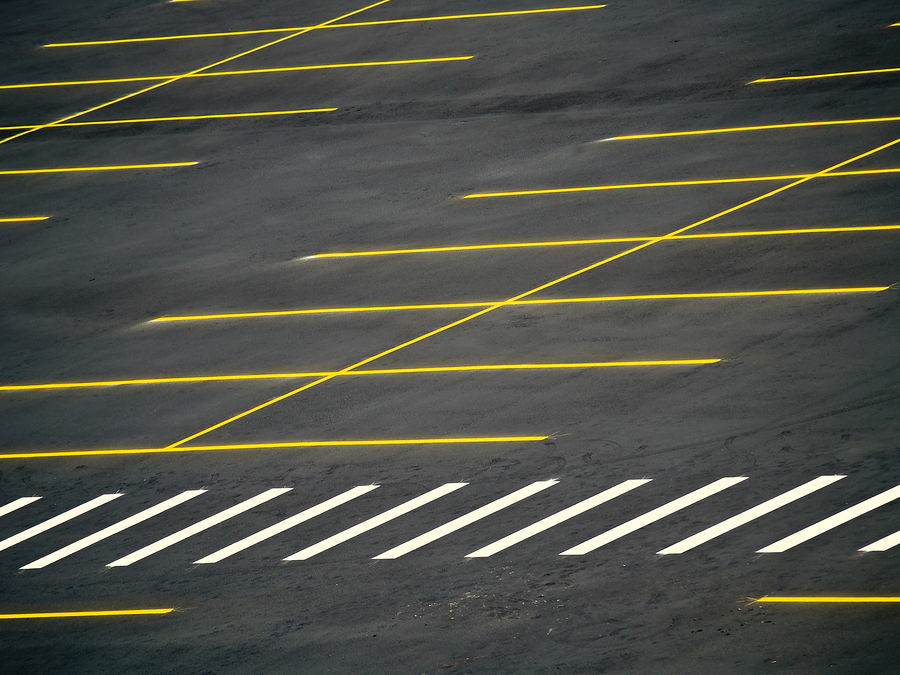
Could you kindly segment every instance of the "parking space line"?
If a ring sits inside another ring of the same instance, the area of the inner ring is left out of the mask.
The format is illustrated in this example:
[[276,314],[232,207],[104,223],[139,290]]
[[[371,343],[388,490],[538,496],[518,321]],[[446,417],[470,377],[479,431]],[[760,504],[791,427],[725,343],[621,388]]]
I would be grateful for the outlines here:
[[24,216],[22,217],[10,217],[0,218],[0,223],[30,222],[47,220],[51,216]]
[[[464,252],[475,251],[564,246],[577,246],[618,243],[631,243],[651,241],[655,236],[648,236],[528,242],[521,242],[437,247],[376,250],[326,253],[315,254],[299,259],[306,260],[336,258],[429,253]],[[669,240],[715,239],[722,238],[785,235],[842,233],[855,232],[900,230],[900,225],[887,225],[885,226],[865,226],[818,228],[809,228],[778,230],[692,234],[673,236]]]
[[844,478],[844,475],[829,475],[816,478],[788,491],[757,506],[742,512],[664,549],[659,551],[657,555],[681,554],[758,518]]
[[528,442],[536,442],[546,440],[549,436],[537,436],[460,437],[438,438],[329,440],[209,445],[203,446],[186,446],[174,445],[156,448],[130,448],[95,450],[79,450],[0,454],[0,460],[9,459],[50,458],[173,453],[245,450],[288,449],[330,447],[350,447],[424,445],[441,445]]
[[260,505],[292,490],[292,488],[276,488],[267,490],[260,494],[168,536],[108,564],[107,567],[119,567],[128,566],[173,545]]
[[744,481],[748,477],[727,477],[721,479],[661,506],[586,541],[581,544],[561,552],[560,555],[584,555],[611,542],[657,521],[706,498]]
[[756,600],[756,602],[763,603],[893,603],[900,602],[900,597],[892,597],[888,596],[878,597],[873,597],[833,596],[829,597],[823,596],[765,596]]
[[125,165],[90,166],[84,167],[65,167],[28,169],[0,170],[0,175],[26,175],[60,173],[70,173],[100,171],[114,171],[171,168],[194,166],[200,163],[197,161],[191,162],[183,162]]
[[205,489],[185,491],[178,495],[88,536],[41,558],[21,567],[20,569],[40,569],[129,528],[162,513],[206,492]]
[[10,385],[0,386],[0,391],[28,391],[52,389],[68,389],[98,387],[132,385],[149,385],[179,383],[195,383],[229,381],[312,378],[331,375],[349,377],[378,375],[455,373],[518,370],[590,369],[603,368],[702,365],[717,363],[722,359],[683,359],[673,360],[622,361],[570,363],[495,364],[456,366],[414,367],[406,368],[359,370],[344,373],[340,371],[230,375],[162,378],[65,383],[50,383],[27,385]]
[[38,535],[118,498],[123,497],[122,492],[102,495],[23,531],[0,541],[0,551],[4,550],[33,537]]
[[305,560],[347,541],[412,511],[454,491],[466,486],[469,483],[448,483],[393,508],[334,535],[316,544],[309,546],[294,554],[285,558],[284,561],[292,561]]
[[228,557],[279,534],[287,530],[378,488],[378,484],[367,486],[357,486],[316,506],[309,508],[297,514],[223,548],[195,562],[194,564],[209,564],[216,563]]
[[616,486],[575,504],[554,514],[464,556],[468,558],[488,557],[525,540],[615,498],[639,487],[651,481],[651,479],[632,479],[623,482]]
[[[76,127],[144,123],[166,122],[171,121],[183,121],[259,117],[332,112],[338,108],[316,108],[312,109],[234,113],[176,116],[109,120],[78,122],[68,122],[55,125],[57,127]],[[36,125],[17,125],[15,126],[0,126],[0,131],[28,129]]]
[[0,517],[4,516],[17,510],[42,498],[38,496],[33,496],[31,497],[22,497],[6,504],[0,508]]
[[190,34],[92,41],[86,41],[45,44],[45,48],[110,45],[117,44],[221,37],[290,32],[304,30],[382,26],[398,24],[437,21],[520,16],[590,10],[602,8],[607,5],[592,5],[541,9],[517,10],[498,12],[408,18],[362,22],[358,22],[301,27],[296,27]]
[[801,76],[790,76],[770,78],[761,78],[750,82],[747,84],[767,83],[774,82],[804,80],[863,75],[890,73],[900,72],[900,68],[886,68],[882,69],[862,70],[809,75]]
[[547,480],[534,483],[472,511],[441,526],[425,533],[372,558],[375,559],[395,559],[452,533],[468,525],[493,514],[556,484],[560,481],[554,480]]
[[651,139],[673,137],[730,133],[754,131],[803,128],[846,125],[893,122],[900,121],[900,117],[869,118],[845,120],[817,121],[737,127],[653,133],[623,135],[611,137],[597,142],[621,140]]
[[781,539],[757,551],[757,553],[781,553],[839,526],[895,500],[900,498],[900,485],[892,488],[809,526],[787,537]]
[[900,173],[900,168],[879,169],[848,171],[836,171],[825,173],[746,177],[715,179],[706,179],[602,185],[526,190],[465,194],[462,199],[468,199],[555,194],[632,189],[730,184],[775,181],[793,181],[801,179],[824,178],[858,176]]
[[167,614],[174,611],[175,608],[156,608],[150,609],[110,610],[79,611],[61,612],[21,613],[23,614],[0,614],[0,620],[34,619],[49,618],[71,618],[94,617],[123,616],[148,615],[158,615]]
[[135,82],[170,81],[177,79],[189,79],[264,74],[356,68],[426,64],[463,61],[473,59],[474,55],[443,57],[381,61],[293,66],[210,72],[194,72],[181,75],[167,75],[68,81],[0,85],[0,90],[8,90],[78,86],[101,85]]
[[860,549],[859,550],[863,552],[881,552],[889,550],[900,543],[900,531],[894,533],[876,541],[871,544]]

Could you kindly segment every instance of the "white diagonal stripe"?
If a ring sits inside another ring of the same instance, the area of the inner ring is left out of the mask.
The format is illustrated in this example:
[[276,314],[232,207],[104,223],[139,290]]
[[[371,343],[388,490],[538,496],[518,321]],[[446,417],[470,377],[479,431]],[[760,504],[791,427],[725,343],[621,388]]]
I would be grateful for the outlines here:
[[123,496],[122,492],[121,493],[105,494],[95,498],[81,505],[47,520],[24,531],[16,535],[10,537],[0,542],[0,551],[15,545],[72,519],[117,498]]
[[858,550],[865,552],[871,552],[886,551],[900,543],[900,530]]
[[305,510],[213,553],[199,560],[194,564],[209,564],[218,562],[223,559],[283,532],[305,521],[324,513],[357,497],[367,493],[379,487],[377,484],[367,486],[357,486],[320,504]]
[[841,475],[831,475],[818,477],[798,487],[732,517],[718,524],[704,530],[658,552],[659,555],[680,554],[734,529],[831,484],[845,477]]
[[635,479],[626,481],[554,514],[467,555],[466,558],[487,557],[518,543],[612,499],[649,482],[652,479]]
[[202,489],[186,491],[155,506],[149,508],[69,545],[22,567],[19,569],[39,569],[114,535],[130,527],[146,520],[206,492]]
[[269,489],[260,494],[166,537],[135,552],[108,564],[107,567],[114,567],[127,566],[227,520],[291,490],[292,488]]
[[780,553],[873,510],[892,501],[900,498],[900,485],[888,490],[833,515],[757,551],[759,553]]
[[369,519],[322,541],[306,548],[284,559],[286,561],[305,560],[348,540],[377,527],[441,497],[467,485],[467,483],[449,483],[442,486]]
[[41,497],[34,496],[32,497],[22,497],[7,504],[0,508],[0,517],[17,510],[37,500],[41,499]]
[[584,555],[604,545],[661,519],[732,486],[744,481],[747,477],[727,477],[721,479],[670,502],[599,535],[579,545],[562,552],[560,555]]
[[394,559],[423,546],[526,498],[558,483],[556,480],[547,480],[534,483],[475,510],[448,523],[425,533],[405,543],[391,549],[373,558],[374,559]]

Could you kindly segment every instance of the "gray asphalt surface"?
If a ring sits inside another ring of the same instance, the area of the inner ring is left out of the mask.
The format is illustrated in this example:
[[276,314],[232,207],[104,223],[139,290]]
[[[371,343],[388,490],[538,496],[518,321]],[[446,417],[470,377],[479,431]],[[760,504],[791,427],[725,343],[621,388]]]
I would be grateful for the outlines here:
[[[376,25],[312,30],[214,67],[208,72],[471,56],[464,60],[178,79],[124,100],[159,81],[0,90],[0,124],[7,126],[332,108],[330,112],[38,128],[0,131],[0,171],[198,162],[190,166],[0,176],[0,218],[50,216],[0,225],[0,503],[42,497],[0,518],[0,614],[176,608],[165,615],[0,619],[1,672],[7,673],[897,673],[899,604],[759,602],[763,597],[898,597],[898,550],[859,551],[897,530],[900,502],[891,501],[778,554],[756,551],[899,484],[898,454],[900,229],[863,229],[900,225],[900,192],[893,172],[792,179],[784,176],[900,169],[900,120],[860,121],[898,116],[900,71],[750,84],[754,79],[900,68],[900,12],[887,0],[728,3],[641,0],[594,9],[414,22],[399,19],[567,7],[556,0],[392,0],[340,21],[395,21]],[[292,34],[279,33],[47,48],[50,43],[321,25],[365,6],[351,3],[225,0],[161,3],[105,0],[72,4],[5,0],[0,31],[0,85],[187,74]],[[356,370],[720,359],[715,363],[339,375],[216,428],[218,424],[317,380],[306,373],[333,373],[380,355]],[[828,474],[846,477],[681,554],[657,552],[807,482]],[[581,556],[559,553],[726,476],[747,479]],[[484,559],[467,554],[628,480],[653,480]],[[467,485],[303,561],[282,559],[449,482]],[[380,486],[215,564],[195,561],[357,486]],[[559,482],[393,560],[373,557],[539,481]],[[19,568],[190,489],[208,491],[41,569]],[[109,564],[274,487],[293,489],[126,567]],[[450,303],[481,305],[150,323],[157,317]],[[11,390],[9,386],[235,375],[296,374],[265,379]],[[762,177],[779,179],[464,199],[476,193]],[[322,258],[316,254],[599,239],[611,242]],[[842,120],[854,123],[625,140],[624,135]],[[865,288],[880,292],[599,300],[603,297]],[[106,493],[123,496],[19,542],[7,539]],[[683,234],[794,233],[658,240],[690,226]],[[493,305],[537,290],[523,299],[571,302]]]

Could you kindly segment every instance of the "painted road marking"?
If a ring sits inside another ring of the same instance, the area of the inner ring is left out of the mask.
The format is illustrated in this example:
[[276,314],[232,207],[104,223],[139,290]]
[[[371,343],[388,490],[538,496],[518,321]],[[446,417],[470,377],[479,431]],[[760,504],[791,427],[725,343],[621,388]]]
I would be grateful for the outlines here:
[[[53,126],[60,127],[72,127],[145,123],[175,121],[185,121],[215,119],[219,119],[289,115],[336,111],[338,108],[319,108],[315,109],[294,110],[214,114],[126,119],[60,123]],[[18,130],[32,128],[37,125],[19,125],[15,126],[0,126],[0,130]]]
[[168,614],[176,608],[155,608],[150,609],[110,610],[79,611],[67,612],[49,612],[33,613],[11,614],[0,614],[0,620],[32,619],[51,618],[73,618],[96,617],[123,616],[148,615],[155,615]]
[[536,482],[475,510],[448,523],[423,534],[374,557],[373,559],[395,559],[447,535],[516,503],[532,495],[557,484],[558,480],[549,480]]
[[783,175],[709,179],[634,183],[539,189],[482,193],[475,193],[464,195],[462,199],[470,199],[557,194],[631,189],[694,186],[779,181],[790,181],[815,178],[860,176],[899,173],[900,168],[878,169],[850,171],[833,171],[825,173]]
[[190,537],[266,502],[289,491],[293,488],[278,488],[268,490],[256,496],[179,531],[124,557],[109,563],[106,567],[118,567],[127,566],[184,540]]
[[387,25],[431,21],[439,21],[496,17],[502,17],[599,9],[607,5],[588,5],[581,6],[482,13],[408,18],[363,22],[344,23],[312,26],[205,33],[105,40],[45,44],[45,48],[106,45],[144,42],[221,37],[301,31],[320,29],[343,28]]
[[46,220],[50,218],[50,216],[26,216],[22,217],[8,217],[0,218],[0,223],[30,222],[37,221],[42,221]]
[[4,516],[40,499],[42,498],[37,496],[30,497],[22,497],[11,502],[1,507],[0,508],[0,517]]
[[770,78],[763,78],[752,81],[747,84],[803,80],[864,75],[879,74],[900,72],[900,68],[885,68],[879,69],[839,72],[799,76],[793,76]]
[[352,500],[379,487],[377,484],[367,486],[357,486],[316,506],[312,507],[217,551],[195,562],[195,564],[207,564],[216,563],[225,558],[277,535],[291,528]]
[[448,483],[367,520],[306,548],[284,559],[286,561],[305,560],[403,515],[467,485],[467,483]]
[[417,374],[430,373],[487,372],[497,371],[518,370],[589,369],[603,368],[700,365],[717,363],[722,359],[686,359],[682,360],[601,362],[532,364],[502,364],[359,370],[347,373],[335,371],[205,376],[102,381],[71,383],[50,383],[26,385],[10,385],[0,386],[0,391],[21,391],[133,385],[148,385],[178,383],[193,383],[250,380],[313,378],[331,375],[349,377],[373,375]]
[[706,498],[746,480],[746,477],[725,477],[712,483],[618,526],[579,545],[563,551],[560,555],[584,555],[602,546],[657,521]]
[[62,524],[124,495],[120,493],[112,493],[99,496],[83,504],[58,515],[8,538],[0,542],[0,551],[4,550]]
[[0,90],[7,90],[58,87],[75,86],[101,85],[137,82],[171,81],[176,78],[185,79],[280,73],[320,70],[423,64],[439,63],[469,60],[475,55],[462,56],[366,62],[343,63],[279,67],[228,71],[206,72],[195,72],[182,75],[173,74],[167,75],[70,81],[31,83],[0,85]]
[[627,480],[614,487],[597,494],[559,512],[479,549],[465,556],[466,558],[488,557],[570,519],[647,483],[652,479],[640,479],[636,480]]
[[886,551],[900,543],[900,530],[871,544],[858,550],[866,552]]
[[204,489],[186,491],[155,506],[149,508],[110,526],[94,534],[77,541],[20,568],[21,569],[39,569],[44,567],[118,533],[128,528],[151,518],[206,492]]
[[732,517],[718,524],[689,537],[658,552],[659,555],[680,554],[765,515],[773,511],[844,478],[844,475],[831,475],[818,477],[798,487]]
[[638,134],[624,135],[607,138],[597,142],[620,140],[653,139],[660,138],[729,133],[755,131],[846,125],[893,122],[900,121],[900,117],[881,117],[879,118],[868,118],[844,120],[817,121],[775,124],[710,129]]
[[99,166],[77,167],[40,168],[32,169],[0,170],[0,175],[21,175],[80,172],[105,171],[114,171],[148,169],[170,168],[194,166],[200,163],[196,161],[191,162],[160,163],[152,164],[118,165]]
[[891,603],[900,602],[900,597],[892,597],[888,596],[876,597],[866,597],[838,596],[827,597],[821,596],[797,596],[793,597],[783,596],[766,596],[756,600],[756,602],[763,603],[767,602],[770,603]]
[[900,498],[900,485],[892,488],[805,528],[795,533],[757,551],[759,553],[781,553],[819,535],[895,500]]

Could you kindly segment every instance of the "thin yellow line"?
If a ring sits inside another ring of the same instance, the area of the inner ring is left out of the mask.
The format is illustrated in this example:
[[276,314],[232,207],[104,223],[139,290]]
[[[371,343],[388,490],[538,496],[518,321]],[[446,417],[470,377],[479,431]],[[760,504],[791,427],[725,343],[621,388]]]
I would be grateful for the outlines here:
[[162,448],[150,448],[66,451],[0,454],[0,459],[14,459],[119,455],[150,454],[181,452],[199,452],[237,450],[330,447],[390,446],[401,445],[428,445],[469,444],[511,442],[533,442],[546,440],[549,436],[509,436],[505,437],[477,437],[445,438],[365,440],[308,441],[216,445],[180,447],[173,445]]
[[437,16],[363,22],[356,22],[322,26],[279,28],[210,33],[190,34],[150,37],[46,44],[44,48],[103,45],[143,42],[221,37],[273,33],[293,32],[298,30],[323,28],[327,29],[386,25],[430,21],[439,21],[463,19],[515,16],[548,13],[578,11],[603,8],[607,5],[589,5],[583,6],[484,13]]
[[484,193],[476,193],[463,196],[463,199],[553,194],[610,190],[707,185],[773,181],[788,181],[824,177],[839,177],[884,174],[900,172],[900,168],[866,170],[825,173],[747,177],[716,179],[705,179],[677,181],[653,182],[560,188]]
[[155,164],[119,165],[79,167],[67,167],[34,169],[0,170],[0,175],[20,175],[37,174],[60,173],[82,172],[95,171],[111,171],[144,169],[167,168],[193,166],[200,162],[193,162],[163,163]]
[[229,71],[207,72],[198,72],[182,75],[168,75],[70,81],[0,85],[0,90],[92,85],[101,85],[134,82],[143,82],[169,80],[174,78],[183,79],[279,73],[320,70],[421,64],[451,62],[469,60],[475,55],[466,56],[425,58],[387,61],[359,62],[265,68]]
[[0,620],[19,619],[60,618],[93,617],[118,616],[147,615],[157,615],[166,614],[172,612],[176,608],[161,608],[159,609],[104,610],[91,611],[57,612],[27,613],[21,614],[0,614]]
[[0,222],[4,223],[11,222],[25,222],[42,221],[46,220],[50,218],[50,216],[30,216],[28,217],[14,217],[0,218]]
[[849,597],[839,596],[833,597],[811,596],[783,597],[785,596],[768,596],[757,599],[757,602],[780,603],[893,603],[900,602],[900,597]]
[[604,140],[630,140],[713,134],[766,130],[827,126],[878,123],[900,121],[900,117],[885,117],[881,118],[870,118],[850,120],[820,121],[777,124],[697,130],[627,135],[616,136]]
[[308,29],[304,29],[226,58],[189,72],[139,90],[48,123],[23,130],[16,134],[0,140],[0,144],[6,143],[36,131],[52,127],[140,95],[180,80],[185,77],[194,75],[245,56],[275,45],[303,34],[315,28],[319,28],[386,3],[391,0],[379,0],[379,1],[357,10],[345,14]]
[[[319,108],[315,109],[274,111],[243,113],[214,114],[200,115],[142,118],[62,123],[54,126],[61,127],[71,127],[105,125],[176,121],[235,118],[284,115],[326,112],[333,112],[338,108]],[[35,125],[19,125],[15,126],[0,126],[0,130],[17,130],[30,128]]]
[[[900,138],[829,167],[821,171],[770,191],[764,194],[717,213],[647,242],[642,243],[627,250],[606,258],[574,272],[558,278],[509,299],[428,332],[345,368],[342,372],[348,372],[395,352],[482,316],[509,303],[512,303],[636,252],[661,241],[665,241],[690,230],[756,203],[808,181],[815,177],[834,171],[846,165],[876,153],[900,142]],[[330,380],[333,376],[321,378],[254,407],[232,416],[227,419],[173,443],[166,448],[174,448],[258,411]]]
[[[533,242],[526,242],[457,246],[398,249],[391,249],[367,251],[324,253],[315,254],[302,259],[310,259],[356,257],[408,254],[454,252],[560,246],[575,246],[601,244],[642,242],[652,240],[653,236],[631,237]],[[676,240],[716,238],[829,233],[900,230],[900,225],[890,225],[886,226],[865,226],[757,231],[682,235],[670,238]]]
[[481,302],[410,305],[393,305],[266,311],[193,315],[170,316],[153,319],[148,323],[161,323],[253,318],[270,318],[290,316],[343,313],[434,310],[487,307],[503,303],[509,306],[561,304],[594,303],[645,300],[756,297],[816,294],[836,294],[878,292],[886,290],[891,286],[817,289],[802,289],[758,291],[690,293],[676,294],[655,294],[616,296],[556,298],[510,302],[499,300]]
[[28,391],[54,389],[68,389],[112,386],[184,383],[195,383],[229,381],[313,378],[333,375],[354,376],[468,372],[514,370],[581,369],[623,367],[702,365],[717,363],[722,359],[683,359],[681,360],[660,360],[570,363],[499,364],[360,370],[345,373],[338,371],[254,374],[155,378],[80,382],[72,383],[49,383],[25,385],[8,385],[0,386],[0,391]]
[[828,78],[836,77],[851,76],[886,73],[900,72],[900,68],[887,68],[881,69],[840,72],[799,76],[792,76],[772,78],[762,78],[749,82],[749,84],[772,82],[802,80]]

